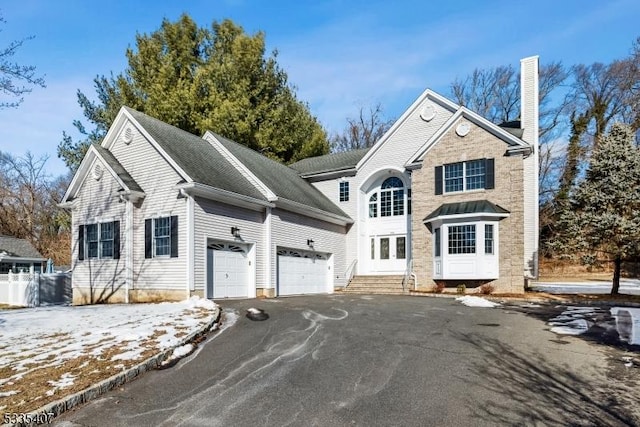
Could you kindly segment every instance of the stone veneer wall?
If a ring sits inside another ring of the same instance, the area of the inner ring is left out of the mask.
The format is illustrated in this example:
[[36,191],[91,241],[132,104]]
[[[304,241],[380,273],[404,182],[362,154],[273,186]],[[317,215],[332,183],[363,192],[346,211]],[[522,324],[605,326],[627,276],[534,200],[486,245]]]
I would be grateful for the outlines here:
[[[433,236],[422,220],[442,204],[486,199],[510,211],[510,216],[499,221],[499,278],[489,283],[495,287],[495,292],[524,293],[524,220],[523,155],[505,156],[509,144],[469,121],[472,130],[462,138],[454,132],[459,122],[467,120],[461,118],[425,155],[421,169],[414,170],[412,174],[413,209],[412,216],[412,243],[414,270],[417,276],[419,289],[432,289],[436,286],[433,277]],[[452,194],[435,195],[434,168],[439,165],[481,158],[495,158],[495,188],[490,190],[477,190]],[[470,281],[463,281],[469,286]]]

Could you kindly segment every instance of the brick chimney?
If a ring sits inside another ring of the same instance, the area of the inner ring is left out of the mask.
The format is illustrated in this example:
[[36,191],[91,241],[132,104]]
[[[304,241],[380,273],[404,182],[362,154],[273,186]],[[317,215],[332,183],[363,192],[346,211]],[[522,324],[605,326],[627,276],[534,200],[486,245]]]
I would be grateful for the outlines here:
[[524,269],[525,277],[532,278],[538,277],[539,224],[539,145],[538,141],[539,135],[539,56],[533,56],[521,59],[521,126],[523,130],[522,139],[532,146],[533,151],[524,161],[524,242],[525,258]]

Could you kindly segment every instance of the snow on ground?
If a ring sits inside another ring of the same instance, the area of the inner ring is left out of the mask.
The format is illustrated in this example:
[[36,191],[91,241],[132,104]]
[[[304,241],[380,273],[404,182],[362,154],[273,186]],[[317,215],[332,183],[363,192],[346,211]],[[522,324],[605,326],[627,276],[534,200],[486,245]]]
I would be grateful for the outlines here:
[[464,305],[472,307],[477,307],[490,308],[499,306],[501,304],[493,302],[481,297],[473,296],[465,296],[461,297],[457,297],[456,300]]
[[[594,281],[592,282],[534,282],[530,289],[536,291],[540,291],[555,294],[579,294],[583,293],[592,294],[610,294],[612,286],[611,281]],[[622,278],[620,282],[620,293],[630,295],[640,295],[640,279],[634,279]]]
[[[27,399],[26,394],[35,400],[57,394],[62,390],[69,389],[86,374],[115,374],[151,355],[178,345],[189,335],[212,321],[217,314],[216,305],[211,301],[194,297],[183,302],[150,304],[71,306],[54,306],[0,311],[0,409],[16,409],[8,400],[15,402]],[[41,393],[34,397],[33,383],[37,378],[40,382]],[[40,379],[44,371],[51,372],[52,376]],[[187,349],[183,345],[176,356]]]

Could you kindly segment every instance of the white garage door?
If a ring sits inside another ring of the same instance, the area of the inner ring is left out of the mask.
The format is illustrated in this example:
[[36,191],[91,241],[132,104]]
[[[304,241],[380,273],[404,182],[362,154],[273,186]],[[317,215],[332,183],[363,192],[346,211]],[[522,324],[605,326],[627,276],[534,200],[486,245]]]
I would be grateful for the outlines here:
[[247,250],[245,247],[230,243],[215,243],[209,245],[207,249],[207,297],[216,299],[219,298],[229,298],[248,297],[249,293],[249,264],[247,256]]
[[329,293],[329,282],[328,257],[324,254],[294,250],[282,249],[277,251],[278,257],[278,295],[292,295]]

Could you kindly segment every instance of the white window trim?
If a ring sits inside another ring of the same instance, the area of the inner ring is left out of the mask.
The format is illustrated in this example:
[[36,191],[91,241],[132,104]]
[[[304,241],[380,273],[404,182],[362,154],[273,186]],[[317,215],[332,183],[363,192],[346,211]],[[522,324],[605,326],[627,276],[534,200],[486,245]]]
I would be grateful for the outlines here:
[[[151,237],[152,239],[152,258],[157,258],[162,259],[171,257],[171,214],[167,215],[160,215],[152,217]],[[166,218],[169,220],[169,232],[168,236],[169,242],[169,253],[160,255],[157,254],[156,239],[156,220],[163,219]]]
[[[433,270],[433,280],[474,280],[497,279],[499,271],[499,256],[500,252],[499,239],[499,217],[486,215],[471,217],[467,214],[464,215],[455,215],[432,221],[432,238],[433,250],[432,254]],[[475,253],[449,254],[448,250],[449,236],[449,226],[475,225]],[[471,276],[458,274],[449,268],[452,262],[464,262],[470,266],[474,266],[475,273]],[[493,254],[484,254],[485,224],[493,225]],[[440,228],[440,257],[435,257],[435,231]],[[494,273],[490,274],[485,271],[488,262],[494,266]]]
[[[442,193],[447,195],[452,194],[480,192],[486,191],[486,178],[487,174],[485,165],[484,177],[485,181],[483,187],[474,189],[467,190],[467,163],[482,160],[484,159],[472,159],[458,162],[443,164],[442,171]],[[463,163],[462,190],[452,191],[446,191],[446,166],[453,165]]]
[[[102,224],[108,223],[112,223],[119,220],[115,219],[103,220],[99,220],[95,219],[91,222],[83,224],[84,228],[84,234],[83,238],[84,242],[84,260],[97,259],[103,260],[107,260],[114,259],[113,257],[115,252],[115,230],[112,230],[113,236],[111,240],[112,246],[112,255],[107,257],[103,256],[102,251],[102,242],[103,242],[101,238],[102,234]],[[98,246],[97,248],[98,254],[94,257],[89,257],[89,250],[88,231],[87,227],[93,225],[97,225],[97,242]]]

